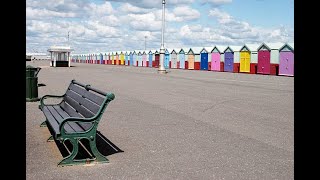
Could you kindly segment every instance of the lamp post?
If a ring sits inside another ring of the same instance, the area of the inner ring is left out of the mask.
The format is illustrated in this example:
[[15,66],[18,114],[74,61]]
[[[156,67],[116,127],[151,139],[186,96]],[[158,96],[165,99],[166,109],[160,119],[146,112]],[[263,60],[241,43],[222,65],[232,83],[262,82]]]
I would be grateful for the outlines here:
[[160,57],[159,64],[158,73],[162,73],[163,74],[167,73],[165,68],[164,67],[165,50],[164,45],[164,29],[165,13],[165,0],[162,0],[162,33],[161,42],[160,53]]

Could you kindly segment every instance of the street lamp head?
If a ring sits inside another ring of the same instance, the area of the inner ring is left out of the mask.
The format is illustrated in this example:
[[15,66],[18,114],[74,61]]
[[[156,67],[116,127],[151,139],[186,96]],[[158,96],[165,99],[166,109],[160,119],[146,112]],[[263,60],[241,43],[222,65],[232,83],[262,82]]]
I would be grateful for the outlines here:
[[162,3],[163,4],[165,4],[165,0],[163,0]]

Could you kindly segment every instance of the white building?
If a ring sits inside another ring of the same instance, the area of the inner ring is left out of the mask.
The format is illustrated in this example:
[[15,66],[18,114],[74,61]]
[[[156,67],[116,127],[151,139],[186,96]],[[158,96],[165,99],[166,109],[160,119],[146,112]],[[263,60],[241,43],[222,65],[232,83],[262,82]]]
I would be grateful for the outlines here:
[[70,55],[73,50],[70,46],[51,46],[48,50],[48,51],[50,54],[50,66],[55,67],[70,67],[71,55]]

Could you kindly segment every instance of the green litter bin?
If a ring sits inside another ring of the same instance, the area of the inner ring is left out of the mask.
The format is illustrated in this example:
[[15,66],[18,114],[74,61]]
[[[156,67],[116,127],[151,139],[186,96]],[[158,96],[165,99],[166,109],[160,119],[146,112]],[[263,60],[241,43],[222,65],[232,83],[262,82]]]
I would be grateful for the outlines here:
[[29,102],[37,101],[41,98],[38,98],[38,78],[37,76],[41,68],[37,67],[38,68],[29,65],[27,66],[26,67],[26,101]]

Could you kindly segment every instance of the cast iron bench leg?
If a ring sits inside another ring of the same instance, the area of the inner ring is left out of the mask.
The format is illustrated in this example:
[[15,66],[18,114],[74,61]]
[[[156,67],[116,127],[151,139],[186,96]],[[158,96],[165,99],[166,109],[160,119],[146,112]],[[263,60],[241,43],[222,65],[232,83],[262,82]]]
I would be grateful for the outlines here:
[[[80,141],[76,138],[77,139],[72,138],[70,139],[69,139],[73,146],[73,148],[72,153],[71,153],[58,163],[58,166],[68,166],[77,164],[78,163],[74,161],[75,156],[78,154],[78,145],[79,147],[78,141]],[[62,143],[64,143],[63,141]]]

